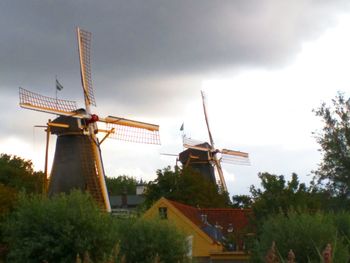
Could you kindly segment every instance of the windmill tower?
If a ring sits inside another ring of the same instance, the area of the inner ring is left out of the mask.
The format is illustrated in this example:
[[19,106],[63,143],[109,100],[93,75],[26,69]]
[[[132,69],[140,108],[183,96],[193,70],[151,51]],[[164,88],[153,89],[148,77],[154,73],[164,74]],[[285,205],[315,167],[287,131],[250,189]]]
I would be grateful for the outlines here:
[[188,149],[179,154],[179,159],[184,167],[190,167],[199,172],[202,176],[211,181],[215,183],[218,183],[221,191],[227,191],[227,188],[222,169],[221,162],[235,164],[246,165],[250,165],[248,153],[233,150],[223,149],[219,149],[215,148],[213,137],[210,129],[208,117],[206,108],[206,104],[204,92],[202,90],[201,94],[204,114],[210,143],[206,142],[197,141],[183,136],[183,146]]
[[[59,115],[56,119],[48,123],[48,128],[51,134],[57,135],[57,139],[48,192],[51,195],[58,193],[71,191],[73,189],[78,189],[89,191],[94,199],[107,211],[111,211],[108,193],[105,181],[105,173],[102,160],[100,145],[107,137],[133,142],[153,144],[160,144],[159,135],[159,126],[157,125],[112,116],[100,117],[92,113],[91,106],[96,106],[92,85],[90,57],[91,37],[91,33],[77,27],[78,46],[80,65],[81,79],[85,104],[85,109],[78,109],[75,101],[65,100],[47,97],[21,88],[19,90],[20,106],[24,108]],[[97,136],[98,131],[106,134],[100,141]],[[98,128],[102,125],[105,128]]]

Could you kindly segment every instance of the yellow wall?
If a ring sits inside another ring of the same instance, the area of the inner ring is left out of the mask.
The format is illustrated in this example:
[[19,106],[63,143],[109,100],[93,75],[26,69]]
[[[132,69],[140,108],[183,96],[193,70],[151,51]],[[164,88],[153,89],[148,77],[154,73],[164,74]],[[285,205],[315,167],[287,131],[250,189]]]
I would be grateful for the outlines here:
[[175,225],[179,230],[183,232],[188,236],[193,235],[192,248],[192,257],[206,257],[210,256],[210,253],[221,252],[223,248],[222,245],[216,243],[198,227],[193,223],[178,210],[165,198],[161,198],[148,210],[146,212],[143,217],[146,218],[155,218],[159,216],[159,207],[167,207],[167,219]]

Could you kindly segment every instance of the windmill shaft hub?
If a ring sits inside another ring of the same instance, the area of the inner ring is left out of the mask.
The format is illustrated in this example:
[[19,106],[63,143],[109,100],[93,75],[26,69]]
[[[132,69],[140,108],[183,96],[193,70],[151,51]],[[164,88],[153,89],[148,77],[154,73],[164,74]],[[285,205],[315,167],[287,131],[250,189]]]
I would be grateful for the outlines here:
[[89,118],[87,121],[88,124],[97,122],[98,120],[99,122],[99,118],[98,115],[94,114],[91,114],[90,120]]

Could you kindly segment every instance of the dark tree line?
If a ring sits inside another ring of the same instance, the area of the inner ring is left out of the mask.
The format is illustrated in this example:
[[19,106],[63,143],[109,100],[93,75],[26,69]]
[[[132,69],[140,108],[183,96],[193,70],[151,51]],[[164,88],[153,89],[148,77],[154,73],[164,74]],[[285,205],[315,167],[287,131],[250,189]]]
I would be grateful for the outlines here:
[[18,194],[21,192],[24,192],[28,194],[42,194],[44,189],[44,182],[45,176],[43,172],[38,172],[34,171],[32,162],[16,156],[12,156],[7,154],[1,154],[0,157],[0,216],[5,214],[12,210],[16,202]]
[[110,195],[117,195],[128,194],[132,195],[136,194],[136,186],[138,182],[135,178],[127,176],[128,175],[120,175],[122,176],[114,177],[106,177],[106,183],[108,191]]
[[197,207],[229,207],[231,204],[229,196],[227,192],[219,193],[218,185],[214,184],[196,172],[190,169],[183,169],[176,166],[173,170],[170,166],[161,170],[157,170],[157,177],[155,180],[148,183],[146,193],[146,207],[150,207],[154,202],[163,197],[186,204]]

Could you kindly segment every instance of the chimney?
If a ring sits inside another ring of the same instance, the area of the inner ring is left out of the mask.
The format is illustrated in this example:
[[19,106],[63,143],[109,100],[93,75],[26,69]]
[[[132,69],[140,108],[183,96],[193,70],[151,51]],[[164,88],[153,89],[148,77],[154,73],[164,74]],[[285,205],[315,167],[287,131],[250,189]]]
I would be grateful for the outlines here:
[[227,231],[228,233],[232,233],[234,230],[233,225],[231,222],[228,226]]
[[207,215],[205,214],[201,214],[201,220],[206,226],[208,224],[207,217]]

